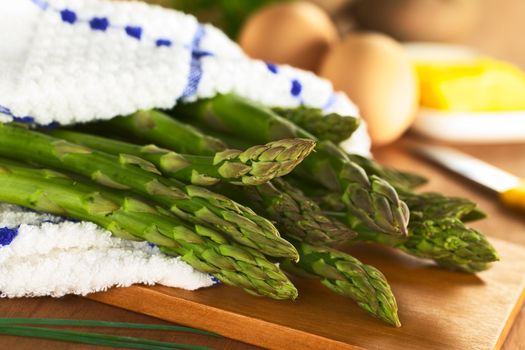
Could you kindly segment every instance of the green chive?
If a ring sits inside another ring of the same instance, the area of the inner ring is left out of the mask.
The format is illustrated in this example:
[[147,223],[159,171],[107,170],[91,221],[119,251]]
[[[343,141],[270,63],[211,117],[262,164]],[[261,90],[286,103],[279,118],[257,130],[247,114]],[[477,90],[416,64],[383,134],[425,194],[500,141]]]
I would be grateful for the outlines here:
[[156,350],[182,349],[189,350],[211,350],[210,348],[201,346],[185,344],[172,343],[131,337],[110,335],[97,333],[81,332],[65,330],[58,330],[36,327],[9,325],[2,325],[0,328],[0,335],[6,335],[28,337],[45,339],[102,346],[108,346],[128,348],[133,349]]
[[94,320],[76,320],[60,319],[38,318],[4,318],[0,317],[0,326],[7,325],[60,325],[69,326],[92,327],[103,327],[118,328],[133,329],[178,331],[211,336],[223,338],[218,334],[193,328],[187,327],[168,325],[134,323],[118,322]]

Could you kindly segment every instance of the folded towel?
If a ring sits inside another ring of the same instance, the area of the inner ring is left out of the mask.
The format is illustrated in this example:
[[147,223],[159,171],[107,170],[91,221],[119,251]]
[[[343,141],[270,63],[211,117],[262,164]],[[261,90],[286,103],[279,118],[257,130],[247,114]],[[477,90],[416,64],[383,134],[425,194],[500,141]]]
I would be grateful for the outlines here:
[[155,283],[192,290],[218,283],[213,276],[196,271],[178,258],[170,257],[163,254],[155,247],[145,242],[126,241],[112,236],[109,232],[89,222],[74,222],[50,215],[36,213],[16,206],[0,204],[0,294],[4,297],[37,296],[51,295],[56,297],[68,294],[87,294],[91,292],[102,291],[112,286],[128,286],[136,283],[151,284]]
[[[170,108],[180,101],[189,101],[222,93],[232,92],[270,106],[291,107],[302,105],[321,108],[325,111],[356,116],[359,112],[346,95],[334,92],[330,83],[309,72],[250,59],[219,30],[212,26],[199,24],[195,17],[138,2],[115,2],[100,0],[0,0],[0,122],[16,121],[44,125],[66,125],[130,114],[140,109]],[[84,294],[117,285],[129,285],[133,283],[157,283],[189,289],[194,289],[215,284],[213,277],[195,271],[179,259],[165,257],[146,243],[129,242],[110,236],[108,232],[90,223],[65,221],[58,218],[26,211],[13,206],[1,206],[0,213],[0,290],[3,296]],[[353,136],[341,144],[346,150],[368,155],[370,144],[364,125]]]

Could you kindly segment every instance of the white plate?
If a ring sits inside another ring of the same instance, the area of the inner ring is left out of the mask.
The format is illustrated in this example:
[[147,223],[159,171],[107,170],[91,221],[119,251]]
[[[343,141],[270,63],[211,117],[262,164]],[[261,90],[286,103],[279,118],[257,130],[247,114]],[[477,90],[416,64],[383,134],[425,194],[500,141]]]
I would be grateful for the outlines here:
[[[448,112],[422,107],[412,128],[425,136],[440,140],[457,143],[482,143],[525,142],[525,111],[493,112]],[[412,61],[457,62],[463,62],[473,60],[480,57],[479,53],[465,46],[420,42],[405,44],[405,50]]]
[[518,143],[525,142],[525,111],[495,112],[445,112],[437,110],[422,108],[419,113],[413,126],[414,130],[426,136],[439,140],[458,143]]

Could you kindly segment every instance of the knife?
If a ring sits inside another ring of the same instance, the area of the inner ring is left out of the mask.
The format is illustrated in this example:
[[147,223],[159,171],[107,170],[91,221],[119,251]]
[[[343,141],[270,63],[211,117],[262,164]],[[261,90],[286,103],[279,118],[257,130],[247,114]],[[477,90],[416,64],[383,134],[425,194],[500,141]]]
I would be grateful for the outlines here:
[[525,212],[525,180],[496,167],[471,156],[447,147],[417,143],[411,145],[411,149],[418,154],[443,166],[454,172],[459,174],[497,193],[502,203],[511,208]]

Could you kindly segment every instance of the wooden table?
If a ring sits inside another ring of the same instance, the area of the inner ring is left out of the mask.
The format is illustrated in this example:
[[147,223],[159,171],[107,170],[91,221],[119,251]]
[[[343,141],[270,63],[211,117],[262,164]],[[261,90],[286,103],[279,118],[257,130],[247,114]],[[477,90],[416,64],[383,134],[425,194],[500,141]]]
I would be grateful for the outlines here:
[[[437,190],[450,195],[466,196],[478,202],[481,208],[489,214],[490,218],[475,224],[474,226],[491,236],[517,243],[525,246],[525,218],[509,211],[499,205],[492,194],[465,180],[413,156],[404,149],[406,139],[386,148],[375,150],[376,158],[383,163],[420,173],[430,178],[431,182],[422,189],[429,190]],[[132,322],[165,323],[154,318],[115,308],[78,297],[67,297],[59,299],[46,298],[30,299],[0,300],[0,316],[5,317],[44,317],[86,319],[97,319]],[[525,177],[525,144],[518,145],[474,146],[462,146],[457,148],[520,176]],[[256,347],[227,339],[216,339],[179,333],[132,331],[118,331],[115,333],[137,336],[146,336],[161,340],[185,342],[210,346],[219,349],[256,349]],[[58,343],[46,341],[11,337],[0,337],[0,349],[33,349],[38,347],[42,349],[90,349],[94,347]],[[503,347],[504,350],[525,349],[525,308],[518,317]],[[407,139],[415,137],[410,135]]]

